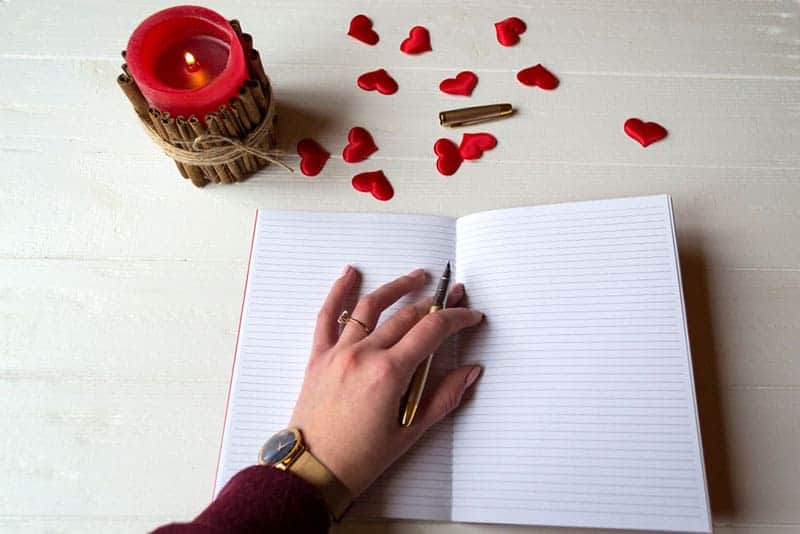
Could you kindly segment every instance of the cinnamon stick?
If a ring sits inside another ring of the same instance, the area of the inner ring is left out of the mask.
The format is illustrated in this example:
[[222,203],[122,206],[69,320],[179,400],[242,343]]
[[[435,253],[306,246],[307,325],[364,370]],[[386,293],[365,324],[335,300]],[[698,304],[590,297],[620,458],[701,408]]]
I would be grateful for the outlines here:
[[148,110],[148,116],[151,123],[154,129],[159,136],[163,139],[168,141],[169,139],[167,134],[161,122],[161,115],[160,111],[155,108],[151,107]]
[[[256,80],[246,80],[246,86],[250,89],[250,93],[256,105],[261,113],[262,117],[266,117],[269,107],[269,100],[262,89],[260,83]],[[271,150],[275,144],[274,141],[275,119],[273,116],[269,134],[265,138],[263,142],[259,146],[262,150],[267,151]]]
[[[248,131],[238,119],[233,109],[224,105],[220,107],[220,117],[222,126],[229,136],[240,139],[244,139]],[[258,170],[258,163],[252,154],[246,153],[238,161],[241,167],[249,174]]]
[[[243,32],[240,22],[235,19],[229,20],[229,22],[236,33],[242,46],[243,52],[248,64],[248,69],[250,78],[259,78],[258,71],[260,67],[251,61],[251,52],[253,49],[253,39],[251,35]],[[264,70],[262,66],[260,70]]]
[[[169,113],[163,112],[159,114],[157,123],[159,124],[162,138],[172,143],[176,140],[179,140],[177,129]],[[176,166],[183,177],[188,179],[189,175],[185,167],[181,162],[175,161]]]
[[[241,25],[236,21],[234,28],[239,36],[247,61],[251,80],[246,81],[246,86],[252,89],[253,85],[249,82],[257,82],[260,91],[252,91],[253,95],[256,99],[256,103],[261,109],[262,117],[266,115],[271,95],[271,88],[269,80],[265,73],[259,52],[253,48],[253,40],[251,35],[241,31]],[[275,135],[274,118],[273,125],[261,148],[268,150],[276,144],[275,139]],[[269,162],[259,158],[260,167],[266,166]],[[264,98],[259,100],[259,93]]]
[[[195,116],[191,116],[188,121],[189,126],[193,131],[196,138],[207,134],[206,128],[200,120]],[[219,183],[221,180],[214,166],[204,166],[203,169],[207,178],[215,183]],[[209,146],[208,143],[202,143],[201,146],[205,147]]]
[[[242,48],[245,59],[249,58],[250,54],[253,49],[253,39],[251,35],[247,33],[239,33],[238,35]],[[248,69],[250,74],[250,78],[254,78],[256,75],[252,64],[251,66],[248,60]]]
[[250,87],[246,84],[238,90],[238,97],[242,104],[245,112],[247,116],[253,125],[259,125],[263,116],[255,101],[255,98],[252,93]]
[[[243,156],[241,156],[228,164],[228,168],[235,181],[241,181],[245,179],[249,171],[244,161]],[[236,130],[230,128],[227,122],[223,108],[226,106],[221,106],[217,118],[217,125],[222,134],[232,138],[238,138],[239,136]]]
[[[128,65],[125,61],[121,66],[121,70],[127,75],[133,78],[130,73]],[[126,50],[122,50],[121,52],[121,56],[124,62],[126,59]],[[134,82],[135,84],[135,79]]]
[[148,103],[135,83],[132,77],[124,73],[117,76],[117,83],[131,103],[137,114],[143,119],[148,120],[148,111],[149,107]]
[[264,92],[259,81],[253,79],[245,81],[245,85],[249,88],[252,95],[262,114],[266,115],[268,110],[269,101]]
[[[248,114],[242,101],[239,98],[235,97],[230,100],[231,115],[234,117],[240,128],[240,137],[244,137],[258,126],[258,121],[254,122]],[[246,160],[249,163],[257,169],[263,168],[268,164],[267,160],[248,154]]]
[[237,97],[232,97],[229,102],[229,107],[234,113],[238,123],[242,126],[245,132],[249,132],[253,129],[254,125],[245,111],[242,101]]
[[[227,136],[226,132],[220,127],[218,114],[215,112],[211,112],[206,115],[205,119],[208,126],[208,130],[211,134],[223,136]],[[227,184],[232,183],[236,180],[229,171],[229,165],[222,164],[213,166],[220,178],[221,182]]]
[[[231,114],[236,120],[240,128],[240,137],[245,137],[247,133],[250,133],[259,123],[253,123],[244,108],[244,105],[240,99],[234,96],[230,101]],[[268,164],[267,160],[248,154],[249,158],[249,162],[257,169],[263,168]]]
[[[268,136],[268,141],[267,148],[271,149],[277,146],[278,118],[277,111],[273,109],[272,124]],[[273,95],[269,86],[263,87],[259,82],[258,86],[258,90],[256,93],[260,92],[264,94],[266,110],[269,110],[270,106],[275,106],[272,101]]]
[[[248,54],[251,49],[252,51],[253,45],[253,39],[251,35],[247,33],[240,33],[239,35],[240,41],[242,45],[244,53]],[[247,55],[244,56],[247,57]]]
[[[175,121],[180,138],[185,142],[181,145],[181,148],[194,151],[194,149],[191,144],[195,138],[194,131],[189,127],[188,123],[184,117],[178,117]],[[209,180],[206,180],[204,171],[199,166],[183,164],[190,179],[195,186],[202,187],[206,185]]]
[[270,84],[263,67],[259,52],[252,48],[246,57],[250,68],[251,77],[256,78],[260,83],[265,94],[269,94],[270,90]]

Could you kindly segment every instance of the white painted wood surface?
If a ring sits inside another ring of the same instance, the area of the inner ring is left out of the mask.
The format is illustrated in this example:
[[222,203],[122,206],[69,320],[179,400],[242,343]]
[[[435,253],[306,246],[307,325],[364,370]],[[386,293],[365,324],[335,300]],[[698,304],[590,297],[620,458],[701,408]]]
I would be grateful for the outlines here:
[[[209,6],[241,20],[263,55],[279,99],[281,145],[290,149],[298,139],[310,134],[335,154],[321,176],[312,179],[271,169],[241,184],[194,189],[139,131],[129,105],[114,83],[127,37],[138,21],[166,4],[145,0],[135,2],[4,0],[0,5],[0,156],[4,170],[0,192],[0,395],[0,533],[143,532],[169,520],[188,520],[208,502],[214,473],[254,208],[390,211],[458,215],[489,208],[655,193],[674,195],[708,473],[717,533],[787,533],[800,532],[800,246],[800,1],[507,1],[399,0],[392,2],[213,1]],[[436,112],[452,106],[512,101],[520,112],[513,119],[484,126],[499,138],[498,148],[448,178],[436,174],[431,148],[436,137],[449,134],[437,125]],[[342,526],[339,532],[573,532],[541,528],[399,522]],[[395,185],[396,198],[384,205],[349,188],[352,173],[382,167]],[[350,167],[337,156],[352,125],[367,126],[381,149],[366,162]],[[622,133],[622,124],[629,115],[661,122],[670,132],[668,139],[644,150]],[[355,88],[357,74],[379,67],[386,67],[399,81],[401,91],[389,98]],[[558,90],[548,93],[517,85],[513,73],[541,61],[563,81]],[[479,86],[469,100],[438,94],[438,81],[468,67],[480,75]],[[529,26],[518,47],[501,48],[494,39],[492,21],[519,15]],[[371,48],[345,37],[348,19],[361,11],[373,18],[382,42]],[[416,57],[401,55],[397,46],[415,23],[430,28],[434,52]]]

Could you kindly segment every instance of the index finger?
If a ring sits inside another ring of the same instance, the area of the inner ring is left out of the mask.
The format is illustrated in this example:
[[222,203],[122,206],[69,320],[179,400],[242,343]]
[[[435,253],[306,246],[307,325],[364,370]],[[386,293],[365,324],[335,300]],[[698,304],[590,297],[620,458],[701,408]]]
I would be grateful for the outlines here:
[[427,315],[413,326],[389,351],[390,355],[398,360],[399,365],[403,368],[411,371],[430,354],[434,352],[448,337],[465,328],[476,325],[483,319],[483,313],[473,309],[456,307],[443,309]]

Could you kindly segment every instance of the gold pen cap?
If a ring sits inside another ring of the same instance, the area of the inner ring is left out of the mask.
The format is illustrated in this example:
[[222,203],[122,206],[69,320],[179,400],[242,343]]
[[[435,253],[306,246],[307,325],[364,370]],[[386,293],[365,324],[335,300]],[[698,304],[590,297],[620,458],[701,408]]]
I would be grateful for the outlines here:
[[513,113],[513,106],[509,103],[496,104],[463,108],[439,112],[440,125],[447,127],[451,127],[469,125],[509,116]]

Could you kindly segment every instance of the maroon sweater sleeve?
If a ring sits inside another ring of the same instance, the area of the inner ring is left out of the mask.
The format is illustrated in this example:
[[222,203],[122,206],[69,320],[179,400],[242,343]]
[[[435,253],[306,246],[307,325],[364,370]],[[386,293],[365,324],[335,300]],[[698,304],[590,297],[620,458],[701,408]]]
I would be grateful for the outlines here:
[[174,523],[157,528],[152,534],[216,534],[295,533],[324,534],[328,532],[330,521],[326,507],[317,489],[294,474],[267,466],[252,466],[237,473],[226,485],[215,500],[196,518],[191,523]]

